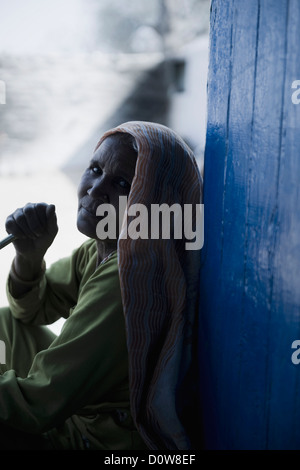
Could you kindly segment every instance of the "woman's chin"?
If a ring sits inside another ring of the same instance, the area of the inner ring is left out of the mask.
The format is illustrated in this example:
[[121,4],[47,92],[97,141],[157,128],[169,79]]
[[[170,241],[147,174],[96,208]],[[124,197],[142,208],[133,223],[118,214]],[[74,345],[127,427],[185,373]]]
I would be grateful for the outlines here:
[[80,218],[78,218],[77,221],[77,228],[79,231],[81,233],[86,236],[90,238],[96,239],[97,238],[96,233],[96,228],[91,226],[87,221],[83,220]]

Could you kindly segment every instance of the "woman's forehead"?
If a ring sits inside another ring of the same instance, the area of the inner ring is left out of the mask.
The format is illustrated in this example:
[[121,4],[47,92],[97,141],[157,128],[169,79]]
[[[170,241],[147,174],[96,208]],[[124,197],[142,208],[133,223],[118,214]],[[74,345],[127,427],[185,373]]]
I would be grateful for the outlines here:
[[99,146],[96,150],[93,156],[92,161],[98,161],[99,163],[106,164],[110,166],[118,167],[123,168],[128,168],[128,170],[134,170],[136,163],[137,157],[136,153],[131,145],[112,135],[106,138]]

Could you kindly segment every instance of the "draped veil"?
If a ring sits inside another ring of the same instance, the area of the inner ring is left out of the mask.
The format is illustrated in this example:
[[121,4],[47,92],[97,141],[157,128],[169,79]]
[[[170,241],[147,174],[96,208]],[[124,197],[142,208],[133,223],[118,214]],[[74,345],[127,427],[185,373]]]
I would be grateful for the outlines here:
[[[200,429],[197,420],[197,397],[198,373],[195,364],[197,357],[197,308],[199,285],[200,250],[187,250],[185,246],[186,239],[130,239],[129,237],[118,241],[118,257],[121,291],[125,317],[129,363],[129,377],[131,408],[134,421],[142,437],[150,449],[180,449],[187,450],[195,447],[193,428]],[[130,121],[106,132],[99,141],[97,148],[105,138],[116,132],[124,132],[133,135],[139,148],[135,174],[128,199],[128,206],[138,203],[150,208],[151,204],[200,204],[202,196],[202,179],[192,151],[183,140],[172,130],[162,125],[148,122]]]

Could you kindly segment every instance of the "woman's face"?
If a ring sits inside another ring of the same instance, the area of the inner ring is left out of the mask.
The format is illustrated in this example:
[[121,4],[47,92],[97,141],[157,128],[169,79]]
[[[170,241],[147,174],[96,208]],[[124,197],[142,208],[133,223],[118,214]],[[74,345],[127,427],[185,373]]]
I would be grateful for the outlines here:
[[116,136],[113,135],[108,137],[103,141],[94,154],[89,166],[84,173],[78,188],[78,203],[77,226],[80,232],[91,238],[97,239],[96,231],[96,227],[101,217],[96,216],[96,209],[103,203],[112,205],[116,209],[117,223],[117,231],[120,223],[118,218],[119,210],[119,197],[129,195],[131,185],[135,172],[136,159],[137,157],[135,152],[129,145],[125,144]]

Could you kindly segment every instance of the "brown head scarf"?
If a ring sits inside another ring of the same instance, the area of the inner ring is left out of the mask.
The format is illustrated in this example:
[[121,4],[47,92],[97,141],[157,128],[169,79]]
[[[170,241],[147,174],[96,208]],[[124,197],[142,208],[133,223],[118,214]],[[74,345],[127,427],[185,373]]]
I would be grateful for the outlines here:
[[[129,375],[131,407],[133,418],[140,433],[150,449],[186,449],[196,448],[192,439],[191,421],[198,427],[195,390],[197,383],[197,368],[192,367],[197,355],[195,347],[199,272],[200,262],[200,250],[185,250],[186,239],[127,239],[119,239],[118,250],[119,268],[121,291],[124,308],[129,358]],[[139,202],[150,208],[151,204],[200,204],[202,195],[202,180],[193,153],[183,140],[175,132],[164,126],[148,122],[131,121],[105,132],[98,145],[107,137],[116,132],[122,132],[134,135],[138,148],[136,170],[128,200],[128,206]]]

